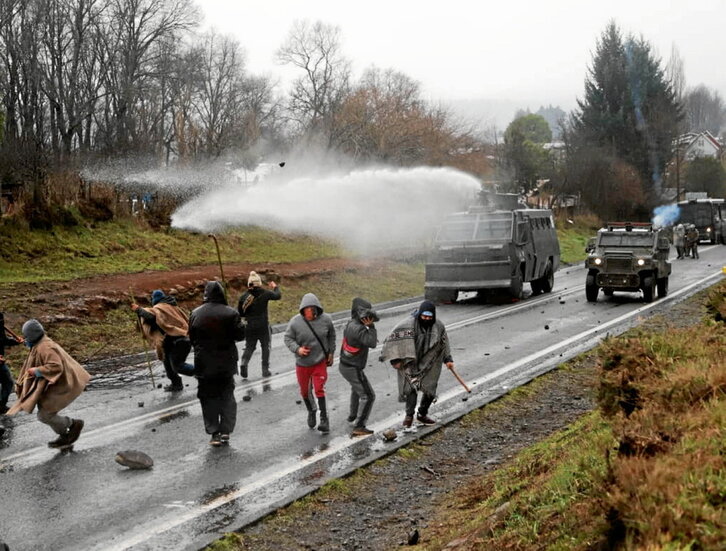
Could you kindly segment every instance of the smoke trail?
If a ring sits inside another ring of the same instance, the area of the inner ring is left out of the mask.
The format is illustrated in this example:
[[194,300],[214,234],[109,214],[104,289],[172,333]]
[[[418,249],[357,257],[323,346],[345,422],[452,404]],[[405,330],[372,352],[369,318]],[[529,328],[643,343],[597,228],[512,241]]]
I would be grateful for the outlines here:
[[673,225],[678,221],[680,214],[680,207],[676,204],[659,206],[655,208],[653,214],[652,221],[654,228],[660,228]]
[[354,170],[343,174],[318,177],[299,177],[284,181],[281,177],[246,188],[230,185],[215,189],[186,203],[172,215],[172,225],[179,228],[201,231],[210,231],[226,227],[252,224],[280,231],[292,231],[311,234],[338,241],[361,252],[373,252],[377,249],[419,245],[430,236],[445,214],[461,209],[474,200],[480,185],[476,178],[454,169],[421,167],[412,169],[384,169]]

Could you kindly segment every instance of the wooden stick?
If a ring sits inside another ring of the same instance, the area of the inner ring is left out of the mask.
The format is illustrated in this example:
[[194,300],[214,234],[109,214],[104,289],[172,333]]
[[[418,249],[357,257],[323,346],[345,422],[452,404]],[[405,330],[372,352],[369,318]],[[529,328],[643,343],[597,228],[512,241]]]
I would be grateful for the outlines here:
[[4,329],[7,334],[15,339],[20,343],[24,341],[24,340],[15,333],[9,328],[7,326],[3,326]]
[[471,393],[471,391],[464,381],[457,372],[454,367],[449,367],[450,370],[457,380],[464,388],[468,393]]
[[[137,313],[134,312],[136,319],[137,330],[140,332],[144,349],[145,357],[150,376],[153,390],[156,386],[153,371],[151,365],[147,343],[143,330],[141,326],[141,321]],[[132,304],[135,304],[135,299],[133,293],[131,289],[129,289],[129,294]]]

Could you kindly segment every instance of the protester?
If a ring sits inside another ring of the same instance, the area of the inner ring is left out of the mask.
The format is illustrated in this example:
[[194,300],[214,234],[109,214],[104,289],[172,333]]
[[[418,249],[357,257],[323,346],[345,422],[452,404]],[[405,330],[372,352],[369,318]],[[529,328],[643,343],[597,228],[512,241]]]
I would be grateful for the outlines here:
[[364,372],[367,362],[369,349],[377,346],[377,331],[375,326],[378,316],[372,309],[372,304],[361,298],[354,298],[352,302],[351,317],[345,328],[340,352],[339,369],[341,373],[351,386],[350,406],[348,420],[355,423],[351,437],[370,435],[374,432],[366,427],[366,423],[370,414],[375,398],[375,393]]
[[682,223],[678,223],[673,230],[674,245],[676,249],[677,253],[677,259],[681,259],[684,257],[685,239],[685,229]]
[[185,312],[178,307],[176,299],[167,295],[161,290],[153,290],[151,297],[152,308],[146,309],[134,303],[130,308],[137,313],[141,322],[142,331],[146,339],[155,348],[158,359],[162,361],[167,376],[170,380],[170,384],[164,387],[164,391],[173,392],[182,391],[184,387],[179,374],[191,375],[194,368],[186,360],[191,348],[191,344],[188,337],[188,318]]
[[240,365],[240,376],[245,380],[248,376],[248,364],[259,341],[261,351],[262,376],[267,378],[271,375],[269,362],[270,358],[271,334],[268,316],[268,301],[281,299],[281,292],[274,280],[269,283],[270,290],[262,289],[262,279],[255,271],[251,271],[248,278],[248,290],[239,298],[238,309],[240,315],[246,322],[245,348]]
[[[285,346],[296,356],[296,372],[301,395],[308,411],[307,423],[310,428],[315,428],[316,424],[319,431],[325,433],[329,432],[329,420],[326,406],[325,385],[327,378],[327,367],[333,364],[335,344],[335,331],[331,316],[325,313],[316,295],[309,293],[302,297],[298,313],[289,322],[284,337]],[[314,400],[310,393],[311,385],[318,404],[321,422],[317,423]]]
[[39,421],[50,426],[52,430],[60,436],[47,444],[50,448],[64,449],[69,448],[79,437],[84,425],[83,420],[60,416],[59,412],[65,408],[81,394],[90,380],[90,376],[82,366],[68,354],[65,350],[46,335],[43,327],[37,320],[32,319],[23,324],[22,331],[26,346],[31,349],[21,369],[16,386],[17,400],[8,411],[9,416],[21,411],[32,413],[37,406],[37,416]]
[[698,247],[700,238],[698,230],[694,224],[689,224],[687,229],[685,238],[686,242],[686,246],[688,251],[687,256],[689,253],[691,257],[695,259],[699,259]]
[[419,391],[423,394],[416,418],[423,425],[432,425],[436,422],[428,416],[429,408],[436,398],[438,381],[443,363],[452,371],[454,364],[446,330],[442,322],[436,319],[436,307],[431,301],[424,300],[414,314],[398,324],[384,342],[380,361],[389,361],[393,367],[397,369],[398,379],[399,401],[406,403],[403,427],[411,427],[416,409]]
[[213,281],[207,283],[204,293],[203,304],[191,312],[189,334],[194,350],[194,373],[198,380],[197,396],[200,401],[206,433],[211,435],[210,445],[217,446],[228,443],[236,424],[237,406],[234,396],[234,376],[236,372],[238,357],[236,342],[244,339],[244,329],[239,314],[235,309],[228,306],[224,291],[219,282]]
[[7,364],[4,356],[5,352],[5,347],[9,347],[14,346],[23,342],[23,340],[12,337],[6,332],[4,320],[4,313],[0,311],[0,415],[4,414],[8,411],[7,402],[14,386],[14,381],[8,364]]

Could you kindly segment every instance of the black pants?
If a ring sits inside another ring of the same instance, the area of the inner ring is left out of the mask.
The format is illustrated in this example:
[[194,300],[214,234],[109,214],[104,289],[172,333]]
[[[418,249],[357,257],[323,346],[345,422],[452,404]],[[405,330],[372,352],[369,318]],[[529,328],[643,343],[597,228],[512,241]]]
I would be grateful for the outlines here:
[[248,327],[245,334],[245,348],[240,365],[247,366],[256,348],[257,341],[260,343],[261,353],[261,363],[263,371],[268,371],[269,367],[271,340],[271,331],[269,326],[261,328],[251,329]]
[[[421,402],[418,409],[418,414],[425,417],[428,413],[429,409],[435,398],[435,396],[423,392]],[[406,416],[412,417],[415,413],[418,394],[414,389],[406,397]]]
[[217,433],[228,434],[232,433],[236,425],[237,405],[234,396],[234,378],[232,376],[218,379],[199,379],[197,395],[201,405],[205,429],[208,434],[213,434]]
[[339,369],[344,378],[348,381],[351,387],[349,418],[357,418],[356,427],[365,427],[375,399],[375,393],[370,383],[363,370],[352,366],[348,366],[340,361]]
[[0,365],[0,408],[6,406],[9,397],[13,390],[14,383],[12,375],[8,366],[4,361]]
[[187,357],[191,349],[191,343],[188,338],[166,336],[163,342],[164,357],[163,364],[165,369],[166,375],[170,380],[173,386],[182,386],[182,380],[179,373],[191,375],[194,369],[193,365],[186,363]]

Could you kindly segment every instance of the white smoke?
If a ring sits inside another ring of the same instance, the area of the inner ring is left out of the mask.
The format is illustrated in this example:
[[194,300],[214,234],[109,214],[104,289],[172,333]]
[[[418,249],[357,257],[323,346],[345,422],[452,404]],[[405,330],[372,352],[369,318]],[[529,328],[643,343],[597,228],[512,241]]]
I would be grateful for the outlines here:
[[454,169],[420,167],[411,169],[380,169],[356,170],[334,175],[285,179],[282,174],[253,186],[227,185],[215,189],[193,199],[178,209],[172,216],[172,226],[180,228],[205,232],[233,226],[256,225],[276,230],[311,234],[338,241],[360,252],[374,252],[381,247],[385,249],[420,245],[427,239],[446,214],[464,208],[475,200],[480,186],[479,181],[472,176]]
[[667,205],[663,205],[655,208],[653,214],[652,221],[654,228],[661,228],[674,225],[678,221],[680,214],[680,207],[676,204],[671,204]]

